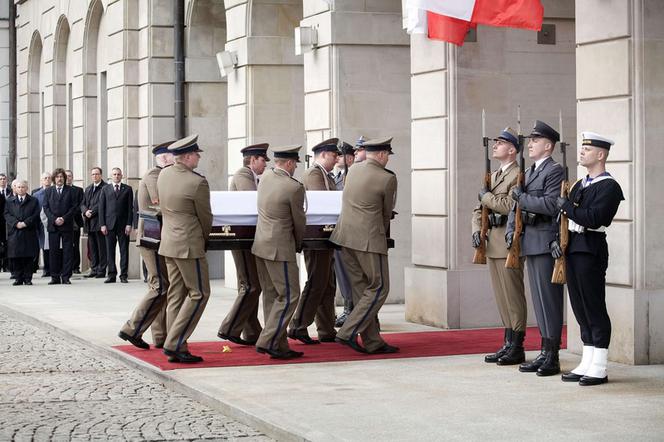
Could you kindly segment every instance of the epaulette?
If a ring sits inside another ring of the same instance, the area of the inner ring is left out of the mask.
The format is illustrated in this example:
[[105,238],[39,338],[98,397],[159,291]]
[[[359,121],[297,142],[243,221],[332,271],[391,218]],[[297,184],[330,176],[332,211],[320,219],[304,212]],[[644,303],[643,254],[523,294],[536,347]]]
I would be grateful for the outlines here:
[[384,169],[385,171],[391,174],[396,176],[396,173],[389,169],[385,168]]
[[206,177],[201,174],[197,172],[192,170],[192,172],[200,177],[201,177],[205,179],[205,178]]

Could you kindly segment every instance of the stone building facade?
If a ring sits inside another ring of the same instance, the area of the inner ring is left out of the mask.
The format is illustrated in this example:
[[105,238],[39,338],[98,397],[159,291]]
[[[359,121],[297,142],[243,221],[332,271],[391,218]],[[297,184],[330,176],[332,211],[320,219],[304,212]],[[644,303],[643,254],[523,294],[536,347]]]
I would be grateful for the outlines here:
[[9,2],[2,2],[0,5],[0,172],[5,173],[8,171],[9,134],[9,37]]
[[[536,118],[558,125],[558,113],[562,110],[565,139],[571,144],[568,164],[575,177],[575,152],[580,140],[576,130],[594,130],[616,139],[609,166],[628,196],[609,232],[611,263],[607,276],[609,309],[615,322],[611,358],[632,363],[664,362],[663,327],[655,318],[664,312],[662,209],[652,190],[662,186],[664,151],[657,148],[664,111],[663,100],[664,6],[655,0],[543,0],[546,24],[555,26],[553,40],[533,32],[482,27],[460,48],[404,32],[405,0],[185,0],[186,132],[198,132],[205,151],[201,169],[216,190],[223,190],[242,160],[238,149],[253,142],[300,143],[309,147],[332,135],[352,142],[359,136],[393,135],[396,154],[390,165],[399,178],[398,215],[391,230],[398,247],[391,253],[391,302],[405,302],[408,320],[450,328],[498,325],[486,268],[471,265],[470,216],[482,176],[481,113],[485,108],[489,136],[508,125],[516,127],[516,107],[520,105],[522,131],[527,132]],[[40,172],[56,165],[72,168],[79,184],[85,184],[90,166],[121,167],[132,185],[151,164],[150,146],[174,137],[173,0],[18,0],[18,173],[35,183]],[[318,43],[295,56],[294,27],[314,28]],[[238,61],[222,78],[214,54],[223,50],[233,52]],[[579,350],[578,333],[570,319],[570,349]],[[224,274],[232,281],[232,260],[226,259]]]

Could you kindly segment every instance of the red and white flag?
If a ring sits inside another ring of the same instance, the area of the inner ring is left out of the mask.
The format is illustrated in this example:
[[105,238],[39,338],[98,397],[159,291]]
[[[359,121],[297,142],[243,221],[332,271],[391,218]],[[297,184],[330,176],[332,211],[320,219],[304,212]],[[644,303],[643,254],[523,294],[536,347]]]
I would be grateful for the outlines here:
[[468,31],[479,24],[493,26],[537,30],[541,29],[544,11],[540,0],[407,0],[408,26],[408,33],[427,33],[429,38],[447,41],[461,46]]

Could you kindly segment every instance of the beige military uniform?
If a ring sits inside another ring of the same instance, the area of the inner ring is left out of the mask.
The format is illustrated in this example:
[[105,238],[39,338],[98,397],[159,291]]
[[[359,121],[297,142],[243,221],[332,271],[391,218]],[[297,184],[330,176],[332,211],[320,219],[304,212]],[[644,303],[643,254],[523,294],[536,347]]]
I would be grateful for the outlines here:
[[[143,235],[144,227],[143,219],[139,217],[136,239],[142,259],[146,266],[148,275],[148,292],[139,303],[129,319],[122,328],[121,331],[133,337],[141,337],[147,328],[151,327],[153,342],[156,346],[162,347],[167,333],[165,308],[169,283],[164,256],[159,255],[157,251],[140,246],[140,239]],[[140,181],[137,196],[139,212],[150,211],[154,201],[158,201],[157,179],[162,169],[158,167],[154,167],[145,174]]]
[[[261,287],[257,272],[255,258],[249,250],[233,250],[232,254],[236,269],[238,292],[236,300],[220,326],[218,333],[236,337],[241,336],[246,340],[252,342],[257,340],[263,328],[258,319],[258,310]],[[255,191],[257,187],[257,177],[250,168],[245,166],[236,171],[232,179],[229,191]]]
[[[505,262],[508,255],[505,239],[506,223],[501,226],[492,227],[489,232],[486,244],[486,254],[495,296],[501,320],[506,328],[521,332],[525,331],[527,320],[527,305],[524,292],[523,265],[516,269],[505,269]],[[493,213],[503,215],[506,219],[514,203],[509,193],[516,184],[519,172],[518,164],[514,162],[503,172],[498,177],[498,171],[492,173],[491,186],[491,192],[484,195],[481,204],[485,204]],[[472,232],[481,231],[481,205],[473,210],[472,223]]]
[[157,182],[163,221],[159,254],[165,257],[170,286],[168,290],[167,320],[168,332],[164,345],[164,349],[176,352],[188,352],[187,340],[197,325],[210,295],[210,286],[208,268],[206,257],[206,246],[212,226],[209,185],[206,178],[178,163],[161,171]]
[[287,352],[289,348],[286,335],[286,328],[295,310],[299,296],[299,271],[296,260],[296,252],[301,250],[306,221],[304,209],[305,190],[302,184],[290,176],[285,170],[274,168],[265,172],[259,184],[257,197],[258,219],[252,251],[256,258],[258,273],[263,293],[263,299],[265,326],[255,346],[272,351]]
[[[335,317],[334,299],[336,286],[334,282],[333,257],[333,250],[306,250],[303,252],[307,271],[307,280],[299,300],[297,308],[290,325],[290,334],[307,334],[307,327],[315,321],[317,326],[319,339],[331,340],[337,335],[334,327]],[[335,183],[322,166],[316,164],[304,172],[302,180],[306,190],[323,191],[336,191]]]
[[386,344],[380,336],[377,320],[377,314],[389,294],[389,270],[387,252],[387,233],[395,204],[397,185],[396,176],[374,160],[370,158],[362,162],[354,165],[349,170],[343,193],[341,215],[330,240],[342,247],[341,254],[347,270],[353,293],[354,308],[338,332],[336,337],[346,340],[354,340],[360,334],[364,347],[371,353]]

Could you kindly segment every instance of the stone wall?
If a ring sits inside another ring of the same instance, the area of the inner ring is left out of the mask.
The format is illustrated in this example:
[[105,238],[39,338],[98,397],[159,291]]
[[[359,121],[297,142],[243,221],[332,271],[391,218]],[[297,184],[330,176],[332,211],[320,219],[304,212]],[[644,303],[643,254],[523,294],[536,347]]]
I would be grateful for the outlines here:
[[9,127],[8,128],[9,110],[9,33],[8,26],[9,2],[3,2],[0,5],[0,173],[7,173],[8,169]]

